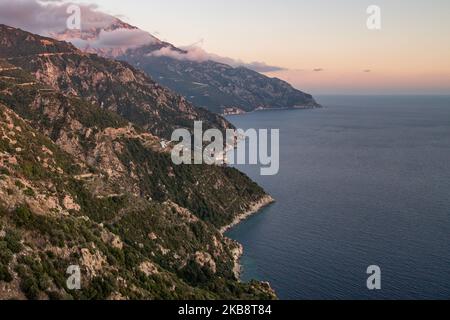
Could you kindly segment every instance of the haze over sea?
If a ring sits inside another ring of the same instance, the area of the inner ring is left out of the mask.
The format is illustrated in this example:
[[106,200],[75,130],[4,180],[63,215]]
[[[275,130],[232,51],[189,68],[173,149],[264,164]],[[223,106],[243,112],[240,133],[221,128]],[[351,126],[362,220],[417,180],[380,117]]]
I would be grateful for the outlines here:
[[[255,279],[269,281],[281,299],[410,299],[414,298],[450,299],[450,96],[324,96],[316,98],[325,108],[312,110],[265,111],[227,118],[239,128],[280,128],[280,173],[275,176],[259,176],[259,167],[237,166],[265,188],[278,201],[228,232],[228,236],[242,243],[245,249],[243,259],[243,280]],[[379,265],[382,271],[382,291],[369,291],[366,286],[366,268],[371,265]]]

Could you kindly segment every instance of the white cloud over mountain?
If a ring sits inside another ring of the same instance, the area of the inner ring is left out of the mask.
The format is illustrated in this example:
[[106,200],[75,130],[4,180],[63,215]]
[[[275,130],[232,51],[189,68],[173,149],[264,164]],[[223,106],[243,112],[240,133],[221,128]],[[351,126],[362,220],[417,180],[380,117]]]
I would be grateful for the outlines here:
[[182,47],[185,52],[181,52],[173,49],[169,47],[165,47],[158,50],[152,52],[148,54],[149,56],[162,57],[167,57],[179,60],[193,61],[198,62],[204,62],[210,60],[229,65],[235,67],[245,67],[252,70],[263,73],[267,72],[271,72],[280,71],[285,69],[281,67],[269,65],[263,62],[255,62],[247,63],[240,60],[233,59],[228,57],[224,57],[215,54],[209,53],[200,47],[196,46]]
[[[10,0],[0,0],[0,22],[4,24],[42,35],[54,37],[58,35],[59,39],[71,42],[76,46],[82,49],[88,48],[99,49],[130,48],[137,47],[159,41],[149,33],[136,28],[123,28],[119,26],[113,29],[107,29],[113,24],[121,20],[113,16],[99,11],[97,6],[92,4],[77,4],[81,11],[81,33],[71,32],[61,35],[67,31],[67,20],[71,14],[66,11],[71,2],[60,0],[45,1],[33,0],[15,0],[12,6]],[[261,73],[280,71],[284,68],[267,64],[263,62],[246,62],[210,53],[197,46],[182,47],[185,52],[176,51],[169,47],[165,47],[150,54],[154,56],[165,56],[180,60],[186,60],[200,62],[211,60],[237,67],[245,67]]]

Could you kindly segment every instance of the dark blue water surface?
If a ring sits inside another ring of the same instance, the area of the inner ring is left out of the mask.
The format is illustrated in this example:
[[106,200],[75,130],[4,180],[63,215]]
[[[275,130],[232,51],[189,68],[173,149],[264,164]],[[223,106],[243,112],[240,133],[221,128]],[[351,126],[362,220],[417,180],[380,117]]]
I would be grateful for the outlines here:
[[[229,117],[232,123],[241,128],[280,128],[280,173],[275,176],[260,177],[258,167],[238,167],[265,188],[278,201],[226,234],[244,244],[245,253],[242,259],[244,280],[255,279],[269,281],[281,299],[450,299],[450,97],[374,97],[326,96],[317,99],[326,108],[314,110],[268,111]],[[379,265],[382,270],[382,291],[369,291],[366,286],[368,265]]]

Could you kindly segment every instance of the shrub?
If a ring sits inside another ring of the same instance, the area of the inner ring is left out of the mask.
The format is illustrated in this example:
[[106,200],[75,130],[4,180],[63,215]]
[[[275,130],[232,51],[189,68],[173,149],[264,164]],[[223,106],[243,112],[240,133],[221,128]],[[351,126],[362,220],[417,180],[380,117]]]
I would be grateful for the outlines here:
[[31,300],[35,300],[38,298],[39,294],[39,287],[37,283],[34,278],[30,277],[27,277],[21,280],[21,289],[27,298]]
[[0,263],[0,283],[1,281],[6,282],[10,282],[14,279],[13,278],[11,274],[6,266]]
[[19,253],[22,251],[23,247],[21,243],[21,239],[19,235],[15,232],[11,230],[8,230],[6,233],[5,241],[9,250],[10,250],[14,253]]

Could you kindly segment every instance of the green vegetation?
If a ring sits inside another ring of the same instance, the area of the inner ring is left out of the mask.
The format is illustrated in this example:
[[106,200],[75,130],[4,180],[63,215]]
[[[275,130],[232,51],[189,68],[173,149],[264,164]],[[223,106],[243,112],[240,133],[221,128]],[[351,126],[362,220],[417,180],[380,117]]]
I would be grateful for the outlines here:
[[[109,228],[123,237],[124,247],[120,250],[103,241],[101,235],[104,229],[96,223],[73,217],[46,217],[33,214],[27,207],[21,207],[10,213],[3,213],[0,218],[10,226],[6,237],[0,241],[0,281],[10,282],[12,278],[9,267],[13,254],[19,254],[15,269],[20,279],[20,288],[28,299],[46,298],[53,299],[107,299],[115,292],[133,299],[151,298],[156,299],[223,299],[236,298],[247,299],[272,297],[257,283],[241,284],[234,281],[227,265],[219,266],[216,275],[206,268],[199,267],[192,258],[183,269],[179,270],[168,257],[157,251],[157,247],[144,233],[151,231],[156,232],[161,237],[158,241],[167,245],[168,249],[180,253],[205,249],[207,245],[202,238],[196,238],[194,228],[188,229],[174,216],[170,218],[170,222],[175,224],[169,228],[165,216],[170,214],[171,210],[162,213],[163,207],[159,206],[128,215]],[[80,263],[80,248],[96,248],[100,254],[106,257],[107,265],[100,271],[101,275],[83,281],[82,291],[71,291],[66,288],[67,276],[65,272],[69,265]],[[148,277],[138,270],[138,266],[150,256],[152,252],[157,253],[154,262],[158,267],[159,273]],[[41,243],[47,243],[57,248],[68,248],[72,253],[65,257],[44,249]],[[38,239],[41,245],[27,242],[22,246],[19,232],[31,234],[33,239]],[[200,221],[199,226],[205,232],[202,236],[208,239],[209,228]],[[117,278],[118,274],[128,284],[125,288]],[[24,246],[33,249],[22,256]],[[130,290],[131,286],[139,287],[139,291]],[[145,221],[143,226],[138,227],[141,221]],[[145,215],[149,220],[142,220]],[[12,228],[19,231],[13,233]]]
[[[161,202],[169,199],[183,207],[187,208],[203,220],[212,223],[217,228],[231,223],[235,216],[242,211],[242,203],[249,203],[259,200],[266,192],[244,174],[232,168],[202,165],[185,165],[177,166],[173,165],[169,155],[155,152],[145,148],[136,140],[128,140],[126,143],[127,149],[121,156],[123,163],[128,164],[132,163],[137,164],[137,171],[140,177],[140,187],[154,199]],[[169,170],[173,170],[173,176],[169,176]]]
[[[166,138],[175,127],[191,126],[194,118],[201,117],[210,126],[225,127],[223,119],[192,107],[181,98],[156,84],[139,72],[122,63],[87,55],[81,55],[69,45],[55,42],[17,30],[0,26],[0,36],[14,46],[0,49],[0,66],[6,70],[0,71],[0,152],[0,189],[0,283],[7,283],[28,299],[250,299],[273,298],[273,293],[261,283],[241,283],[235,280],[233,250],[236,245],[219,234],[218,228],[231,222],[238,213],[265,195],[264,191],[247,177],[235,169],[212,166],[174,166],[168,155],[149,148],[146,143],[158,144],[157,140],[143,141],[143,137],[134,137],[100,134],[105,128],[128,128],[130,120],[136,133],[149,132]],[[55,88],[39,83],[32,74],[47,71],[41,67],[49,62],[59,73]],[[67,268],[72,265],[80,265],[82,275],[82,289],[74,292],[66,287]],[[63,55],[25,57],[21,52],[34,53],[70,52]],[[103,79],[94,85],[92,78]]]
[[3,238],[0,238],[0,281],[11,282],[13,279],[9,269],[9,266],[12,260],[14,254],[20,253],[24,249],[21,243],[21,239],[19,234],[15,231],[11,229],[4,229],[0,224],[0,231],[3,231],[5,235]]

